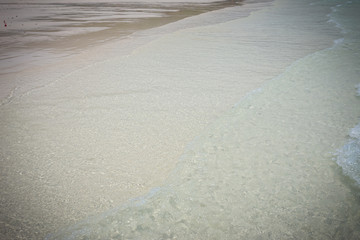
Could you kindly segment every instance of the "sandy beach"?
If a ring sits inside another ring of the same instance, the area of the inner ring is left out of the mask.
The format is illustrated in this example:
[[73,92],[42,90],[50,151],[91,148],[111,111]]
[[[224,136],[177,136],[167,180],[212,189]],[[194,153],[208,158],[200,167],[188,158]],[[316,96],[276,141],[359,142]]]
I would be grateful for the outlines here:
[[[115,39],[114,34],[121,26],[109,27],[98,40],[99,31],[86,34],[81,39],[96,39],[84,49],[78,41],[64,56],[57,55],[78,37],[69,35],[57,50],[51,50],[56,58],[55,62],[46,56],[24,68],[15,66],[1,75],[2,100],[0,108],[1,188],[0,239],[268,239],[341,239],[346,235],[349,240],[360,236],[356,224],[359,217],[359,205],[356,199],[358,188],[343,176],[330,153],[345,144],[350,130],[358,121],[360,111],[356,92],[358,61],[356,35],[347,34],[338,26],[344,10],[335,4],[308,0],[301,2],[276,0],[272,1],[245,1],[235,6],[200,6],[195,12],[188,6],[175,11],[166,3],[156,14],[168,12],[151,23],[152,29],[145,26],[151,20],[145,19],[131,26],[131,34]],[[344,21],[343,28],[352,33],[356,28]]]
[[[90,33],[81,34],[74,32],[69,35],[55,37],[50,34],[42,42],[32,38],[28,41],[15,43],[13,47],[8,45],[13,40],[3,41],[4,46],[2,54],[11,56],[2,60],[1,83],[2,120],[1,167],[2,174],[1,239],[40,239],[62,227],[69,225],[87,216],[107,210],[128,200],[143,194],[153,187],[161,184],[173,168],[185,145],[193,139],[209,121],[226,108],[230,107],[233,100],[229,99],[217,109],[208,111],[214,103],[205,99],[200,99],[196,96],[191,96],[193,104],[182,100],[183,96],[179,96],[169,104],[172,93],[143,77],[149,67],[144,65],[142,56],[128,64],[126,59],[147,44],[169,32],[173,32],[186,26],[193,27],[198,25],[196,20],[153,29],[154,27],[212,10],[220,9],[235,3],[177,3],[166,1],[162,3],[124,5],[127,8],[131,7],[140,12],[139,20],[125,26],[121,22],[114,26],[115,19],[109,23],[99,23],[111,28],[101,31],[90,28]],[[92,69],[101,74],[117,74],[119,68],[134,75],[123,79],[120,86],[106,86],[108,76],[98,76],[102,81],[90,83],[98,77],[90,78],[80,76]],[[49,103],[56,98],[67,99],[93,99],[101,105],[102,111],[95,106],[76,106],[65,100],[65,109],[52,109],[57,103]],[[166,13],[166,15],[153,18],[140,16],[144,8],[152,12]],[[114,102],[102,103],[108,97],[120,98]],[[17,117],[11,113],[14,107],[22,112]],[[26,104],[47,109],[27,109]],[[101,69],[109,63],[115,72],[109,69]],[[46,9],[53,16],[55,9]],[[85,81],[72,82],[79,77]],[[150,65],[156,63],[152,59],[148,59]],[[24,3],[39,3],[36,1],[25,1]],[[166,81],[166,85],[172,85],[173,81]],[[19,14],[19,6],[13,15]],[[26,97],[38,95],[30,100]],[[36,93],[47,94],[41,97]],[[104,86],[106,93],[100,91]]]

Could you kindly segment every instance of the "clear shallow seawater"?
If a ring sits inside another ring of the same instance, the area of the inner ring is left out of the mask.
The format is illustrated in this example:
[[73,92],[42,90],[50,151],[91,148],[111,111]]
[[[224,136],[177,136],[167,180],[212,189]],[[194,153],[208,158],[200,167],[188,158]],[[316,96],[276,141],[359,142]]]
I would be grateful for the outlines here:
[[[360,239],[359,163],[359,133],[360,101],[356,88],[360,81],[360,44],[359,39],[360,1],[305,1],[294,3],[280,0],[274,3],[279,10],[277,18],[272,18],[275,24],[281,24],[283,30],[289,31],[289,38],[294,40],[301,35],[291,35],[298,33],[309,40],[308,44],[323,44],[328,37],[334,45],[310,54],[296,61],[277,77],[270,80],[258,90],[251,93],[210,126],[186,148],[176,168],[164,185],[154,189],[147,194],[102,214],[91,217],[48,236],[47,239]],[[340,28],[341,37],[326,30],[318,38],[312,38],[307,28]],[[284,22],[283,13],[291,14],[294,10],[293,18],[305,18],[309,21],[299,21],[295,27]],[[301,8],[304,12],[316,9],[318,13],[299,16],[294,13]],[[226,29],[236,29],[237,20],[221,25]],[[314,21],[323,13],[331,27],[320,21]],[[228,51],[236,50],[236,38],[233,36],[233,45],[228,46]],[[294,51],[307,46],[294,46]]]
[[[346,48],[353,52],[353,56],[359,57],[360,39],[360,28],[359,24],[360,22],[359,17],[354,17],[359,14],[355,13],[358,10],[359,2],[347,1],[349,2],[339,4],[332,8],[332,19],[338,28],[342,29],[342,32],[345,36],[339,44],[344,48]],[[354,180],[357,187],[360,187],[360,123],[359,123],[349,131],[348,141],[342,148],[338,149],[336,161],[338,165],[342,168],[344,174],[350,177],[350,179]],[[358,98],[360,97],[360,83],[355,86],[355,93]],[[359,82],[360,80],[360,76],[354,76]],[[355,71],[357,75],[359,74],[359,67]]]

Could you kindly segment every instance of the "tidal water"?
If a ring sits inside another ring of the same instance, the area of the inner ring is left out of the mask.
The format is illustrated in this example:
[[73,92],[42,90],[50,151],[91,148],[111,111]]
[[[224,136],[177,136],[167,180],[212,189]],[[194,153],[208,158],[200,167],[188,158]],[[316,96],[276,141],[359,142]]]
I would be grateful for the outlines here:
[[[272,76],[272,63],[280,64],[300,52],[305,53],[301,58],[296,59],[281,72],[235,103],[233,108],[220,116],[186,147],[175,169],[165,183],[147,194],[101,214],[92,216],[50,235],[45,239],[355,239],[360,239],[359,160],[359,129],[360,105],[358,93],[360,66],[360,1],[342,1],[312,0],[296,1],[278,0],[265,10],[257,12],[245,19],[239,19],[177,32],[153,44],[151,50],[138,50],[150,55],[168,44],[180,43],[167,54],[183,54],[191,57],[177,58],[170,63],[184,68],[177,70],[178,75],[167,75],[179,81],[195,75],[199,85],[210,85],[215,81],[210,74],[187,73],[186,69],[192,69],[191,64],[202,67],[219,66],[214,71],[220,71],[225,83],[230,84],[226,79],[255,81],[251,72],[261,71],[263,76]],[[251,39],[249,32],[257,30],[257,23],[268,23],[269,32],[263,31],[262,38]],[[211,49],[211,58],[203,51],[191,54],[190,44],[197,49]],[[248,67],[239,72],[235,70],[240,62]],[[153,61],[159,61],[167,55],[154,55]],[[271,36],[270,32],[282,37],[283,43]],[[242,59],[244,51],[249,55],[248,61]],[[194,60],[207,58],[205,62],[200,63]],[[241,26],[245,21],[248,33]],[[242,72],[247,78],[241,78]],[[219,85],[219,92],[224,87]]]
[[111,40],[124,38],[133,33],[142,30],[152,28],[205,12],[239,4],[239,1],[223,1],[214,3],[198,2],[150,2],[116,1],[110,0],[103,2],[81,0],[81,1],[41,1],[36,0],[14,1],[1,0],[0,5],[0,48],[1,74],[14,72],[24,69],[31,61],[40,65],[44,62],[55,61]]

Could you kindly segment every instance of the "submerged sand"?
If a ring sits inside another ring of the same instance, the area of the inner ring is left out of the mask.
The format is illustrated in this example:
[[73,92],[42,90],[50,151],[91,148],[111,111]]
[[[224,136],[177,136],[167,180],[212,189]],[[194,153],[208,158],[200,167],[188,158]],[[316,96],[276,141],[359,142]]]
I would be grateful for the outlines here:
[[[204,14],[151,30],[139,32],[126,39],[98,46],[45,67],[41,65],[6,77],[16,80],[16,85],[3,101],[1,107],[1,171],[1,237],[16,239],[39,239],[65,225],[70,225],[83,218],[119,206],[127,200],[145,193],[155,186],[161,185],[175,166],[186,145],[196,137],[211,123],[248,93],[284,71],[294,61],[315,51],[329,47],[340,34],[326,19],[326,13],[319,14],[316,20],[322,24],[308,28],[309,23],[301,18],[305,13],[315,17],[317,9],[310,13],[308,8],[300,8],[293,12],[294,6],[286,1],[277,1],[275,5],[270,2],[248,2],[243,6]],[[288,19],[288,25],[302,27],[298,30],[284,27],[284,19]],[[279,20],[278,16],[287,13],[293,17]],[[233,19],[237,19],[235,24],[227,23]],[[208,19],[218,19],[214,23]]]
[[[40,239],[62,227],[73,223],[89,215],[101,212],[118,205],[131,198],[142,194],[152,187],[161,184],[174,166],[185,145],[205,126],[214,113],[205,108],[198,112],[201,103],[191,99],[198,107],[194,109],[182,103],[181,97],[169,104],[171,93],[152,84],[144,75],[150,67],[141,63],[142,56],[128,63],[127,58],[133,55],[133,51],[160,37],[166,33],[197,25],[197,21],[190,21],[172,26],[152,30],[151,28],[194,15],[228,6],[228,3],[198,4],[172,4],[143,5],[148,10],[158,6],[157,12],[165,11],[166,15],[156,18],[142,18],[130,24],[111,22],[102,24],[109,28],[105,30],[67,36],[49,41],[33,42],[19,42],[22,48],[7,46],[1,54],[12,56],[2,60],[1,99],[1,226],[0,235],[2,239]],[[121,76],[123,70],[133,75],[125,78]],[[172,80],[168,79],[166,84],[171,86]],[[139,9],[139,3],[131,6]],[[94,77],[94,73],[104,75]],[[121,40],[114,41],[120,36]],[[146,59],[153,63],[151,58]]]

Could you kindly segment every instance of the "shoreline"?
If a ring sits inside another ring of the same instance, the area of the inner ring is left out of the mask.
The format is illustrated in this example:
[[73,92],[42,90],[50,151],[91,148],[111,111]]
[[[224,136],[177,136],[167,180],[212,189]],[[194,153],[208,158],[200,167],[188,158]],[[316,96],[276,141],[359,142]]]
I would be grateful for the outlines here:
[[[126,63],[126,58],[133,55],[133,50],[139,51],[139,46],[144,46],[161,37],[185,27],[175,22],[162,27],[138,32],[120,41],[114,41],[94,47],[59,61],[49,62],[45,65],[35,63],[30,69],[4,75],[14,86],[1,87],[2,91],[9,89],[1,105],[1,134],[8,137],[3,139],[0,145],[2,149],[2,209],[4,213],[1,220],[5,225],[1,226],[1,236],[5,238],[20,239],[38,239],[64,226],[77,221],[89,215],[95,214],[120,204],[131,198],[144,194],[150,189],[164,181],[176,163],[186,143],[190,141],[214,116],[214,112],[204,109],[199,112],[187,111],[189,118],[179,120],[176,112],[157,112],[153,117],[152,109],[144,110],[137,91],[125,90],[120,94],[127,97],[128,104],[117,108],[127,106],[131,109],[133,96],[137,98],[134,107],[137,111],[127,110],[121,114],[129,115],[129,121],[120,116],[115,116],[113,121],[119,121],[123,130],[115,129],[115,135],[106,124],[104,129],[98,124],[94,125],[90,123],[92,118],[103,118],[90,109],[62,104],[68,93],[73,91],[77,92],[71,101],[86,100],[81,94],[85,85],[81,86],[74,79],[87,80],[84,74],[93,68],[98,69],[122,58],[121,62]],[[190,18],[182,20],[187,25],[196,27],[197,23]],[[97,141],[111,144],[100,149],[96,145]],[[150,117],[151,124],[142,120]],[[102,108],[106,109],[112,105],[107,103]],[[117,164],[116,160],[120,155],[122,160]],[[62,120],[73,122],[70,125]],[[57,111],[51,110],[56,105]],[[178,129],[174,130],[179,126],[187,126]],[[85,144],[83,149],[78,144]],[[144,134],[144,139],[138,137]],[[113,193],[115,187],[118,193]]]
[[[328,239],[358,239],[360,233],[357,224],[360,218],[359,189],[353,185],[354,180],[347,179],[333,160],[333,151],[346,141],[347,130],[359,119],[359,97],[355,97],[358,84],[356,77],[359,61],[358,52],[352,53],[349,46],[360,46],[346,35],[348,42],[344,44],[337,41],[299,59],[261,88],[238,103],[234,108],[205,130],[184,152],[182,161],[163,186],[151,190],[147,195],[134,199],[126,205],[83,220],[48,237],[48,239],[67,239],[67,237],[100,239],[105,238],[185,239]],[[356,154],[356,149],[345,147],[346,153]],[[358,130],[353,129],[349,135],[358,138]],[[283,8],[286,1],[277,1]],[[298,10],[292,3],[292,9]],[[343,12],[341,5],[336,5]],[[319,25],[323,30],[326,25]]]
[[[194,1],[178,2],[168,1],[149,4],[140,1],[132,3],[124,2],[106,2],[104,9],[94,3],[88,2],[80,2],[75,4],[70,1],[59,4],[57,1],[43,3],[37,0],[24,3],[25,5],[1,2],[0,7],[3,17],[7,22],[7,27],[1,26],[0,30],[2,43],[0,75],[8,73],[13,74],[33,67],[34,63],[41,64],[47,61],[61,61],[62,59],[105,44],[114,41],[118,41],[126,38],[137,32],[159,27],[185,18],[220,9],[239,5],[243,1],[230,1],[198,2]],[[40,11],[29,14],[22,17],[23,11],[21,6],[31,9],[36,7],[48,12],[49,16],[44,16]],[[69,13],[61,12],[73,8],[79,8],[79,12]],[[101,12],[95,17],[87,13],[92,10]],[[11,13],[6,13],[6,8],[11,8]],[[108,12],[110,8],[115,10]]]
[[[60,37],[51,40],[29,43],[24,42],[25,46],[15,42],[14,53],[11,48],[1,53],[6,56],[8,51],[10,55],[1,61],[0,75],[2,79],[0,82],[0,105],[5,104],[13,99],[41,86],[49,84],[54,79],[59,79],[72,72],[100,61],[106,61],[111,57],[115,57],[114,50],[120,56],[129,54],[135,49],[159,37],[158,35],[165,34],[178,29],[167,28],[168,25],[175,24],[182,19],[193,17],[208,11],[212,11],[233,6],[238,6],[243,1],[235,1],[201,2],[188,1],[181,3],[167,1],[162,3],[158,2],[153,5],[149,6],[143,3],[146,8],[151,9],[155,6],[163,8],[155,10],[160,12],[164,10],[166,15],[162,17],[148,18],[140,18],[134,22],[124,23],[120,22],[114,25],[108,23],[112,26],[105,30]],[[50,79],[46,82],[37,80],[38,73],[48,74]],[[139,8],[142,4],[137,2],[130,5]],[[123,33],[117,31],[123,27],[127,30]],[[120,7],[121,6],[128,3],[119,2]],[[168,30],[156,31],[163,28]],[[26,81],[24,76],[30,79]],[[175,9],[174,13],[170,9]],[[148,19],[151,23],[147,24]],[[37,2],[37,0],[29,2]]]
[[[273,4],[269,2],[252,4],[210,12],[156,28],[136,33],[127,39],[92,48],[80,55],[76,55],[47,69],[40,67],[17,75],[17,79],[35,83],[27,89],[16,89],[15,94],[1,106],[1,134],[8,137],[1,142],[3,158],[3,174],[7,187],[3,196],[7,218],[14,227],[29,229],[33,234],[54,232],[61,226],[76,222],[80,219],[120,205],[129,199],[143,194],[164,182],[174,168],[186,145],[202,133],[205,128],[230,109],[239,99],[281,73],[296,60],[331,45],[333,39],[340,34],[331,28],[330,23],[319,26],[324,33],[307,28],[307,22],[293,20],[293,24],[302,28],[303,32],[284,28],[281,21],[274,25],[271,20],[292,10],[297,12],[297,4],[279,0]],[[199,152],[226,154],[218,152],[205,142],[205,146],[201,146]],[[318,16],[317,22],[326,21],[325,17]],[[11,222],[17,220],[18,216],[25,217],[19,222]],[[222,21],[222,12],[227,18]],[[304,8],[306,14],[311,10]],[[244,139],[244,144],[251,143]]]

